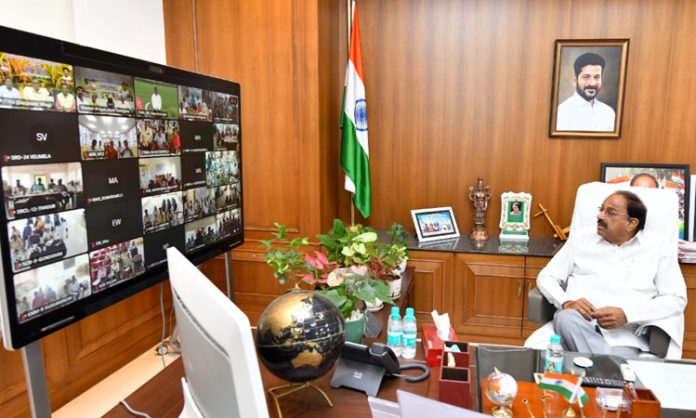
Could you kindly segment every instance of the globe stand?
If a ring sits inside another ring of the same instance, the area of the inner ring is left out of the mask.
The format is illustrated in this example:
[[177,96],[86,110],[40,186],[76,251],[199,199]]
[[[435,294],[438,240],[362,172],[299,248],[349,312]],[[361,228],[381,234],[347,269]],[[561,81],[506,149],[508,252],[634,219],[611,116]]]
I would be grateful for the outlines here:
[[501,405],[497,405],[492,408],[492,416],[499,418],[511,418],[513,417],[513,413],[512,409],[506,406]]
[[303,383],[295,383],[273,387],[267,390],[268,394],[272,397],[275,404],[278,415],[278,418],[282,418],[282,413],[279,402],[279,399],[283,397],[304,389],[312,388],[321,394],[330,406],[333,407],[333,404],[327,394],[319,387],[309,382],[305,382]]

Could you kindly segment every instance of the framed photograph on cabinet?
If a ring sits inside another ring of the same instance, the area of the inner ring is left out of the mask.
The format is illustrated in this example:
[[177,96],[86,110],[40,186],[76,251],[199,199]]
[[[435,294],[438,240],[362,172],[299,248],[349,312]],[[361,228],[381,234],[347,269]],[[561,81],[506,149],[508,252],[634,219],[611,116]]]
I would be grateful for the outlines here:
[[441,207],[437,208],[419,209],[411,211],[412,217],[419,242],[429,242],[438,240],[442,240],[459,237],[460,235],[454,215],[451,207]]
[[680,239],[686,240],[688,236],[689,217],[690,169],[689,165],[683,164],[648,164],[626,163],[601,163],[601,182],[616,184],[623,184],[627,186],[657,188],[671,190],[678,195],[679,201]]
[[550,137],[591,138],[612,138],[616,139],[620,137],[629,43],[629,39],[608,39],[606,40],[556,40],[555,47],[549,133]]
[[510,192],[501,193],[501,217],[500,224],[501,232],[500,237],[501,241],[505,240],[524,241],[528,241],[528,231],[530,228],[530,215],[532,200],[532,194],[522,192],[518,193]]

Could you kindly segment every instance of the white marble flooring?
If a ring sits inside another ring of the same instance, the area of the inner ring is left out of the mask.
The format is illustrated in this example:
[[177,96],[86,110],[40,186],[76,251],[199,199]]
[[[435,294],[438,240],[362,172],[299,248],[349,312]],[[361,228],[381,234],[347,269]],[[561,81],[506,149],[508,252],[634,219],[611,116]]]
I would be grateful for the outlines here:
[[[100,417],[113,408],[120,400],[125,398],[163,369],[162,357],[156,354],[155,347],[149,350],[100,382],[52,414],[52,418],[93,418]],[[164,356],[166,366],[179,357],[177,354],[168,354]]]

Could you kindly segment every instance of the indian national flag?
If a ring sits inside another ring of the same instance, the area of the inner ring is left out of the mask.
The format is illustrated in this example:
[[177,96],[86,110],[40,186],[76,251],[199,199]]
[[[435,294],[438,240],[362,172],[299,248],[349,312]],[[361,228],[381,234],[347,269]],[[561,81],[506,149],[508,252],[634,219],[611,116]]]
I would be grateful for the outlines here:
[[535,374],[535,378],[539,387],[543,390],[551,390],[559,393],[571,403],[575,402],[577,396],[579,405],[585,405],[589,399],[589,398],[581,386],[581,377],[567,374],[555,373],[546,372],[543,375]]
[[370,217],[371,211],[370,172],[369,166],[368,133],[364,77],[357,8],[354,0],[352,0],[352,27],[350,40],[349,57],[346,72],[343,103],[343,113],[341,119],[342,137],[340,163],[345,173],[345,189],[354,194],[353,201],[364,218]]

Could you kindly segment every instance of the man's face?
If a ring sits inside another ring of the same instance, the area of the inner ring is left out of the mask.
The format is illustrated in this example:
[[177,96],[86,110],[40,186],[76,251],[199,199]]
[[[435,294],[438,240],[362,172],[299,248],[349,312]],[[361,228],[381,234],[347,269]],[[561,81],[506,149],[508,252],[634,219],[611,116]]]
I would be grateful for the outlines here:
[[621,244],[632,238],[634,230],[638,223],[637,219],[629,217],[627,211],[627,201],[622,195],[614,194],[606,198],[603,203],[597,216],[597,233],[607,241],[613,244]]
[[38,80],[33,80],[32,83],[32,85],[35,90],[39,90],[40,86],[40,84]]
[[587,65],[581,69],[580,74],[574,78],[573,82],[579,95],[589,102],[595,99],[601,88],[602,84],[602,67],[599,65]]
[[4,82],[5,85],[7,89],[12,89],[13,85],[12,79],[9,77],[7,77]]

